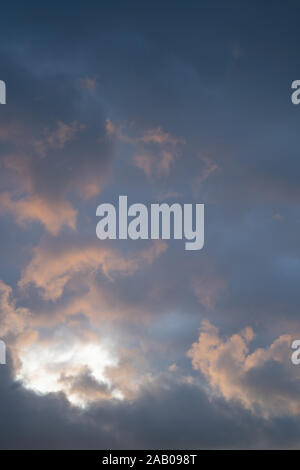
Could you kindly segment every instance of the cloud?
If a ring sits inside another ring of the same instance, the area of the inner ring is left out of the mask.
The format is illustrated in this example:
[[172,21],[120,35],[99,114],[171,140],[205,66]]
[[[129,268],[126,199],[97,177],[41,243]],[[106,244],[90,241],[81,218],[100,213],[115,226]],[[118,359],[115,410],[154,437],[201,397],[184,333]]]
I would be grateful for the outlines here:
[[105,367],[117,365],[118,359],[114,350],[100,337],[89,335],[87,330],[76,333],[69,324],[68,330],[64,325],[57,325],[52,331],[48,331],[46,339],[41,332],[35,336],[35,341],[29,344],[19,343],[14,347],[15,363],[14,374],[17,380],[21,381],[23,386],[40,394],[57,393],[63,393],[70,402],[76,406],[83,407],[92,402],[107,399],[122,399],[121,390],[116,388],[115,384],[105,375]]
[[94,90],[96,88],[97,84],[97,78],[95,77],[84,77],[79,80],[80,86],[81,86],[86,89],[90,90]]
[[109,144],[105,140],[105,134],[101,141],[101,129],[95,129],[97,123],[79,124],[75,121],[69,124],[59,120],[52,129],[45,127],[38,132],[21,128],[15,137],[7,135],[8,142],[12,141],[15,148],[13,152],[2,155],[3,167],[9,176],[12,172],[18,179],[18,190],[25,192],[31,197],[44,200],[45,203],[57,203],[65,202],[69,192],[73,190],[85,200],[99,193],[104,181],[103,172],[106,168],[108,159],[105,154],[108,150]]
[[150,244],[148,247],[136,254],[125,256],[105,244],[95,240],[86,243],[80,242],[68,242],[68,240],[63,240],[59,243],[43,243],[34,249],[34,255],[32,260],[24,270],[20,281],[19,286],[23,288],[31,284],[40,289],[43,295],[46,299],[56,300],[61,296],[67,284],[77,272],[78,273],[85,275],[96,273],[99,269],[108,279],[112,279],[115,274],[119,274],[129,276],[142,267],[151,263],[166,250],[167,246],[165,242],[158,241]]
[[107,133],[111,136],[116,136],[119,140],[128,144],[134,149],[134,153],[133,162],[136,167],[143,171],[148,178],[167,176],[170,172],[171,168],[174,163],[176,158],[180,155],[180,150],[185,141],[182,137],[177,137],[173,136],[169,133],[163,131],[161,127],[146,130],[141,135],[132,135],[127,132],[124,132],[124,126],[117,127],[111,120],[107,119],[106,124]]
[[142,386],[152,380],[152,375],[146,372],[148,368],[140,351],[121,347],[112,334],[105,331],[103,322],[94,322],[93,327],[86,321],[79,324],[75,321],[69,321],[66,317],[56,318],[52,325],[45,325],[43,315],[35,316],[26,308],[16,306],[16,301],[13,296],[12,289],[1,281],[0,286],[0,337],[4,339],[8,347],[12,360],[14,378],[22,383],[22,386],[39,394],[63,393],[71,404],[81,407],[103,400],[128,400],[136,399]]
[[219,170],[220,170],[218,163],[214,161],[212,157],[208,155],[202,155],[198,157],[202,164],[201,173],[195,178],[195,182],[197,186],[200,185],[206,181],[210,176],[210,175]]
[[77,212],[68,201],[62,201],[58,204],[53,201],[33,196],[29,196],[17,199],[13,199],[12,195],[7,192],[0,193],[0,212],[12,214],[15,218],[18,224],[25,227],[32,221],[39,221],[44,226],[47,231],[53,235],[57,235],[63,226],[67,226],[75,231],[76,226]]
[[[76,134],[78,134],[79,130],[81,130],[85,127],[83,125],[79,125],[76,121],[69,125],[63,122],[58,121],[57,128],[50,132],[47,128],[45,131],[45,138],[44,142],[42,141],[38,141],[37,145],[40,144],[41,146],[46,145],[50,147],[61,149],[65,147],[66,143],[70,141],[75,138]],[[46,152],[46,148],[44,151]]]
[[[101,400],[85,410],[71,406],[62,394],[54,393],[41,396],[24,388],[12,379],[9,367],[0,367],[0,413],[6,424],[0,428],[0,449],[155,449],[159,448],[182,449],[204,448],[208,449],[253,448],[265,449],[272,448],[298,448],[300,423],[296,418],[273,418],[266,421],[235,404],[230,404],[219,398],[212,401],[201,387],[192,384],[182,383],[168,377],[149,384],[134,402],[118,400]],[[77,383],[78,390],[83,380],[86,387],[90,378],[83,376]],[[92,391],[97,385],[91,381],[88,388]],[[102,393],[107,394],[104,386]],[[41,427],[41,422],[48,424]]]
[[104,400],[112,400],[114,397],[113,392],[107,382],[103,381],[97,381],[93,376],[90,370],[87,366],[83,366],[74,376],[71,370],[66,373],[62,371],[58,380],[57,381],[61,387],[61,391],[65,391],[66,396],[73,404],[85,407],[87,403],[98,402]]
[[15,337],[21,334],[25,329],[30,319],[30,313],[28,309],[20,307],[16,307],[16,303],[13,297],[12,292],[12,288],[0,280],[0,337],[5,338],[9,335]]
[[220,337],[218,329],[209,322],[204,320],[198,341],[194,343],[188,352],[188,356],[192,359],[193,367],[204,375],[212,389],[223,396],[227,400],[237,400],[246,408],[254,412],[260,413],[265,416],[272,416],[290,414],[300,415],[299,392],[299,372],[290,362],[292,337],[288,335],[283,335],[278,338],[267,348],[258,348],[251,352],[249,350],[251,342],[254,338],[253,330],[249,327],[240,332],[224,340]]
[[[297,40],[299,29],[297,15],[291,16],[287,8],[273,9],[270,29],[263,22],[269,7],[262,2],[238,12],[240,22],[232,19],[232,7],[204,8],[196,1],[183,8],[180,2],[172,2],[172,21],[167,7],[158,15],[154,6],[135,2],[134,15],[124,2],[118,2],[118,22],[115,5],[94,3],[88,9],[74,2],[71,22],[68,2],[39,5],[31,1],[19,5],[19,22],[12,42],[10,30],[15,14],[12,3],[2,11],[1,44],[1,73],[7,84],[8,104],[0,110],[0,188],[3,195],[3,213],[14,217],[2,217],[1,276],[6,282],[1,288],[1,334],[7,335],[14,359],[18,350],[44,360],[42,368],[22,370],[32,384],[50,370],[58,392],[38,396],[14,381],[8,369],[0,366],[0,385],[1,447],[30,448],[240,448],[299,447],[298,384],[283,331],[294,335],[299,329],[299,158],[299,110],[291,107],[287,86],[298,62]],[[137,253],[127,252],[128,244],[100,245],[84,239],[85,234],[94,232],[94,225],[86,223],[95,210],[93,198],[106,188],[105,199],[115,198],[121,190],[135,201],[151,201],[154,194],[175,199],[180,193],[182,202],[205,202],[207,209],[207,244],[203,253],[191,256],[179,244],[170,242],[168,252],[151,265],[152,253],[141,259],[143,248]],[[59,346],[60,360],[65,349],[81,348],[96,343],[114,354],[119,363],[104,368],[110,383],[94,379],[91,361],[84,361],[77,351],[77,363],[57,365],[51,353]],[[229,334],[227,340],[219,332],[208,335],[217,337],[216,345],[195,351],[200,365],[193,372],[184,354],[195,339],[195,331],[203,314],[208,315]],[[94,404],[88,410],[78,410],[65,399],[68,393]],[[39,242],[40,231],[32,221],[38,221],[58,242],[45,237]],[[8,284],[15,286],[23,268],[24,289],[15,288],[15,300]],[[242,32],[244,21],[259,33],[253,37]],[[282,73],[278,74],[278,58],[273,50],[282,50]],[[251,341],[251,331],[242,329],[249,324],[261,335]],[[237,37],[243,37],[242,53],[234,50]],[[211,352],[215,360],[208,363],[207,377],[203,371]],[[284,223],[276,223],[271,214],[280,214]],[[25,232],[13,226],[15,220],[27,228]],[[120,390],[126,399],[121,400],[112,394]],[[63,328],[75,334],[74,344]],[[164,374],[172,363],[178,367]],[[279,340],[265,340],[268,334]],[[21,364],[14,362],[14,374]],[[29,262],[32,246],[37,246]],[[101,88],[94,77],[101,77]],[[221,25],[216,35],[216,20]],[[224,355],[228,361],[220,366]]]
[[1,143],[0,160],[1,173],[0,186],[1,195],[0,210],[4,213],[11,213],[20,224],[27,218],[28,222],[39,221],[51,235],[57,235],[64,226],[75,228],[77,211],[70,202],[78,198],[85,201],[99,194],[108,180],[110,162],[113,156],[113,143],[107,136],[105,128],[105,120],[99,103],[95,104],[95,97],[90,96],[77,82],[74,77],[64,74],[57,79],[60,85],[56,88],[57,82],[54,76],[50,77],[44,70],[38,79],[29,67],[22,67],[14,59],[7,67],[14,76],[19,75],[24,94],[10,104],[10,112],[0,117],[1,124],[0,139]]
[[195,294],[200,304],[206,308],[210,310],[215,308],[217,302],[220,298],[220,296],[226,292],[226,281],[219,276],[211,273],[207,269],[205,273],[201,275],[198,279],[193,279],[193,286]]

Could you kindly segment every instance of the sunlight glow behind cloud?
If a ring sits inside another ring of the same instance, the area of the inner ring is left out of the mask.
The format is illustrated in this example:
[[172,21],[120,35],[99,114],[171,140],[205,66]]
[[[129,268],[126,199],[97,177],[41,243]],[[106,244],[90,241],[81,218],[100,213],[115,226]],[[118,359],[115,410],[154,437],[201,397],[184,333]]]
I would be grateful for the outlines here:
[[[68,338],[66,341],[63,335],[59,335],[56,342],[50,345],[39,343],[32,344],[27,348],[22,351],[21,365],[16,378],[21,381],[26,388],[42,394],[63,392],[71,403],[77,406],[84,407],[90,402],[101,399],[113,398],[122,399],[122,393],[117,390],[110,390],[111,381],[105,376],[105,368],[111,366],[116,366],[118,361],[108,348],[93,342],[89,342],[84,344],[76,338]],[[86,373],[87,373],[93,383],[94,393],[89,393],[89,387],[81,387],[75,386]]]

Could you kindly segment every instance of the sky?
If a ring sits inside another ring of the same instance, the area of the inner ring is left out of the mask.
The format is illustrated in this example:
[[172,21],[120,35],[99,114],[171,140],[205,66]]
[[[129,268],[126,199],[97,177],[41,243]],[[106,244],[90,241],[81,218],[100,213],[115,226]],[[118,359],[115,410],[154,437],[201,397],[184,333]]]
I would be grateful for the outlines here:
[[[112,1],[2,2],[0,17],[0,79],[6,81],[7,103],[0,106],[0,337],[7,345],[7,365],[0,365],[0,449],[225,449],[300,448],[300,367],[291,363],[291,343],[300,338],[299,306],[300,240],[299,132],[300,108],[291,103],[291,82],[300,78],[298,2],[291,0],[270,2],[219,0]],[[129,203],[200,203],[205,205],[205,244],[201,251],[186,251],[182,240],[99,240],[96,235],[96,209],[101,202],[117,204],[119,195],[127,195]]]

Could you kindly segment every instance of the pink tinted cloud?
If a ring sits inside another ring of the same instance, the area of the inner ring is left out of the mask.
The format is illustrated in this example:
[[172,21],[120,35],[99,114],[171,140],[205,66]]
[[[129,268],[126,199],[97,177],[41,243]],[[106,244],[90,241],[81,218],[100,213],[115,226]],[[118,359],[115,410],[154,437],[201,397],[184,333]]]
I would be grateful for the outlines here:
[[74,230],[76,227],[77,212],[68,201],[53,202],[34,196],[30,196],[17,199],[14,199],[10,193],[7,192],[0,194],[0,212],[12,214],[19,225],[24,226],[28,225],[29,222],[36,221],[40,222],[48,232],[56,236],[64,225]]
[[138,168],[143,171],[148,178],[167,176],[170,172],[171,168],[174,164],[176,159],[181,153],[181,147],[185,144],[185,140],[181,137],[177,137],[163,131],[161,127],[145,130],[142,134],[136,135],[132,135],[126,130],[124,126],[117,127],[111,120],[107,119],[106,124],[106,128],[108,136],[113,136],[131,146],[134,152],[133,159],[133,164]]
[[[202,324],[198,341],[194,343],[187,354],[192,360],[193,369],[200,371],[206,378],[213,391],[221,395],[227,400],[237,400],[246,408],[266,416],[292,414],[300,414],[299,390],[299,370],[291,364],[291,336],[284,334],[279,337],[268,347],[255,349],[250,353],[250,345],[255,336],[253,330],[249,327],[236,334],[224,339],[220,337],[218,329],[206,320]],[[282,377],[278,372],[281,368]],[[277,373],[273,372],[275,367]],[[265,380],[266,375],[269,379]]]
[[32,260],[24,270],[19,285],[23,288],[29,285],[39,288],[46,299],[56,300],[62,295],[66,285],[75,275],[80,275],[84,278],[89,274],[96,273],[99,269],[108,279],[112,279],[115,274],[127,275],[131,275],[146,264],[150,264],[166,250],[167,246],[164,242],[159,241],[152,243],[145,249],[131,255],[124,255],[113,249],[102,244],[97,240],[85,243],[61,243],[51,245],[43,244],[34,249],[34,255]]

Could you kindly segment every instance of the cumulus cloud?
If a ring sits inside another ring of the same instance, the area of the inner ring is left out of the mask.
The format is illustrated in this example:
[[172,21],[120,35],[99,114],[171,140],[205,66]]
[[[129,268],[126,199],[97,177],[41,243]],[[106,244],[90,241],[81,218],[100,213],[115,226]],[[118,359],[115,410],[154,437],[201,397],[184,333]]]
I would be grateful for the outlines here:
[[256,349],[250,352],[250,344],[254,337],[253,329],[249,327],[240,332],[224,339],[220,337],[218,329],[208,321],[204,320],[198,341],[194,343],[188,352],[188,356],[192,359],[193,367],[204,375],[212,389],[223,396],[227,400],[237,400],[246,408],[266,416],[290,414],[300,415],[299,389],[299,371],[290,363],[292,339],[290,335],[283,335],[276,339],[269,347]]
[[73,331],[70,325],[68,329],[63,325],[57,325],[52,331],[48,331],[47,338],[44,338],[42,333],[37,334],[34,342],[27,343],[21,342],[14,346],[15,365],[14,372],[16,379],[21,381],[24,387],[41,394],[56,393],[63,393],[72,404],[83,407],[92,402],[107,399],[121,399],[123,395],[121,390],[106,376],[104,369],[108,366],[112,367],[118,364],[118,358],[115,351],[102,338],[96,335],[88,335],[88,330],[80,332]]
[[1,281],[0,286],[0,337],[5,339],[12,361],[14,378],[22,383],[22,386],[39,394],[63,393],[70,403],[80,407],[84,407],[94,402],[98,402],[102,400],[129,400],[136,399],[142,387],[152,380],[152,375],[147,372],[148,368],[141,355],[141,351],[131,349],[121,348],[111,334],[105,333],[102,322],[95,322],[92,329],[88,322],[82,322],[79,326],[76,321],[69,321],[66,317],[56,318],[52,326],[47,325],[46,329],[43,317],[34,315],[26,308],[17,306],[12,289]]

